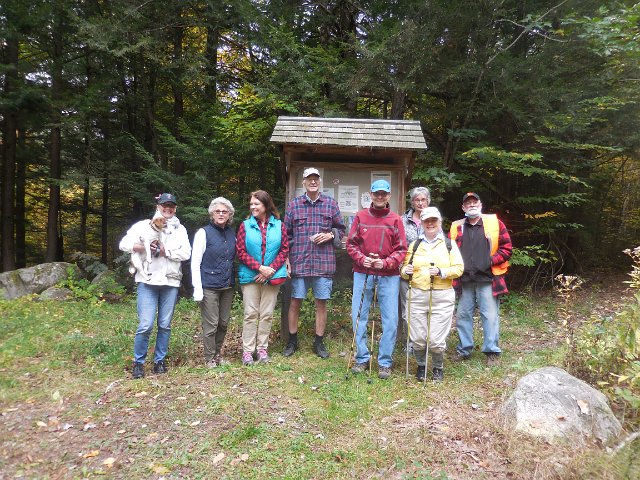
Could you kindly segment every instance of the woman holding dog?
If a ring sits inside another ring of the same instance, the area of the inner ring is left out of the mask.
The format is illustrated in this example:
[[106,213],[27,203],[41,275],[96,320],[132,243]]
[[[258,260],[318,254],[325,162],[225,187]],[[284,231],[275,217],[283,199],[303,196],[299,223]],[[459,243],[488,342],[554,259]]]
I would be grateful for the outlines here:
[[420,217],[423,232],[410,244],[401,269],[401,277],[410,282],[408,300],[410,308],[409,327],[410,339],[413,343],[413,349],[418,367],[416,376],[418,380],[424,381],[426,373],[426,353],[428,340],[432,361],[433,382],[443,381],[443,362],[446,340],[451,328],[455,297],[452,280],[461,276],[464,268],[462,257],[455,243],[446,238],[442,230],[442,216],[436,207],[427,207],[422,210]]
[[214,368],[224,363],[221,352],[230,318],[235,285],[234,272],[234,262],[236,243],[235,232],[231,226],[235,211],[230,201],[223,197],[214,198],[208,208],[210,223],[196,232],[193,242],[191,264],[192,283],[194,290],[194,300],[200,304],[202,323],[205,363],[208,368]]
[[249,208],[251,215],[238,228],[236,244],[236,252],[240,262],[238,275],[243,295],[244,315],[242,336],[243,342],[242,363],[246,366],[254,364],[254,355],[258,363],[265,363],[269,361],[268,350],[268,341],[273,319],[273,314],[280,285],[286,280],[287,275],[285,263],[289,250],[288,238],[284,224],[280,219],[279,213],[268,193],[262,190],[251,192]]
[[[175,215],[177,208],[177,199],[172,193],[162,193],[157,199],[157,212],[166,219],[166,224],[160,235],[160,241],[154,241],[151,245],[153,260],[149,263],[147,272],[136,271],[135,278],[137,285],[137,310],[139,322],[134,339],[134,353],[133,378],[142,378],[145,374],[144,365],[147,354],[149,339],[154,325],[157,321],[157,334],[155,346],[153,373],[162,374],[168,372],[165,359],[167,355],[172,319],[182,276],[181,262],[190,259],[191,248],[186,230]],[[130,253],[138,253],[146,256],[145,246],[142,242],[151,220],[143,220],[136,223],[129,229],[119,245],[120,250]]]

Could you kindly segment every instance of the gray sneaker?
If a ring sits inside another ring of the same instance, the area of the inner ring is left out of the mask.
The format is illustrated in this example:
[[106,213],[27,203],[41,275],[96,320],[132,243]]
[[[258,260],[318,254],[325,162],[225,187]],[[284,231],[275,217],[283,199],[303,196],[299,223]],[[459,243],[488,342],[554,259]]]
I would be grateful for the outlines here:
[[352,367],[351,369],[352,373],[356,374],[365,372],[369,367],[369,362],[363,362],[361,363],[355,363]]
[[382,367],[382,365],[379,369],[378,376],[381,379],[388,379],[391,375],[391,367]]

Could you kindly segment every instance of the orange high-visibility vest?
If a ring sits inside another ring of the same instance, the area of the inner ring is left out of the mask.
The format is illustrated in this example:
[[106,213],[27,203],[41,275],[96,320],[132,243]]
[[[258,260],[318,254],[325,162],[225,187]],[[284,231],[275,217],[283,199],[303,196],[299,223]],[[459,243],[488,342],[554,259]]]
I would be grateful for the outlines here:
[[[490,246],[490,255],[492,256],[498,251],[499,229],[499,224],[497,216],[494,214],[481,214],[485,234]],[[510,263],[506,261],[500,264],[491,266],[491,270],[494,275],[502,275],[506,273]],[[459,224],[463,226],[465,219],[453,221],[450,230],[450,236],[452,241],[456,241]]]

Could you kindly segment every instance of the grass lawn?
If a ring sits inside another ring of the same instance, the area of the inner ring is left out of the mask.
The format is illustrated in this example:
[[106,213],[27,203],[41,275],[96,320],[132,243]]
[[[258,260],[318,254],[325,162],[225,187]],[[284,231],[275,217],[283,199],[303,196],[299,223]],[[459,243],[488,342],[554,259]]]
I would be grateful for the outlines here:
[[0,303],[0,478],[77,478],[103,476],[110,478],[406,478],[435,479],[622,478],[640,463],[621,454],[610,459],[599,450],[578,450],[522,441],[503,430],[499,408],[522,375],[544,365],[563,365],[563,331],[553,297],[508,296],[502,310],[502,363],[498,368],[487,369],[483,355],[476,351],[470,360],[459,364],[451,361],[456,334],[450,335],[444,384],[422,386],[414,380],[415,364],[412,358],[409,380],[405,380],[405,357],[401,347],[397,348],[392,379],[367,381],[367,375],[345,377],[350,342],[350,291],[340,291],[331,303],[327,342],[332,357],[323,361],[311,353],[313,311],[310,302],[305,302],[300,331],[301,349],[292,357],[284,359],[275,321],[270,364],[242,367],[240,361],[241,304],[237,298],[224,352],[231,363],[216,369],[204,369],[200,333],[200,315],[196,303],[181,299],[174,318],[169,358],[170,373],[154,377],[148,367],[146,379],[132,381],[130,372],[133,338],[136,326],[135,297],[120,304],[42,301],[26,298]]

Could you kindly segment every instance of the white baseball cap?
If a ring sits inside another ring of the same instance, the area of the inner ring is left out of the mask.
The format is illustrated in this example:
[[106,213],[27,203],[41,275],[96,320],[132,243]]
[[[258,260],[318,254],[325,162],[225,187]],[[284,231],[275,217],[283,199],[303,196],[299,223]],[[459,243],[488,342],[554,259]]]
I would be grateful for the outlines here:
[[316,175],[319,177],[320,177],[320,173],[318,169],[311,167],[310,168],[306,168],[303,172],[303,179],[305,179],[309,176],[312,175]]
[[443,220],[439,211],[436,207],[428,207],[424,209],[423,209],[420,216],[421,221],[423,221],[430,218],[435,218],[439,220]]

